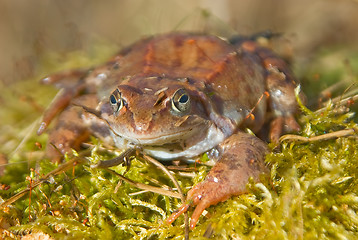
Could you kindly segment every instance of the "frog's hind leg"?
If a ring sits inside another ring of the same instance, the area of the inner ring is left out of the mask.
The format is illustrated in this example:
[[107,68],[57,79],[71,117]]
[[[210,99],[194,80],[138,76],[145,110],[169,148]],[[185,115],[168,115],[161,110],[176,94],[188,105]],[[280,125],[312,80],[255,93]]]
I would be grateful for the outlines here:
[[[270,106],[276,118],[271,122],[270,135],[270,141],[277,142],[280,136],[285,132],[296,131],[301,130],[293,115],[298,111],[298,105],[295,94],[295,88],[297,87],[297,83],[287,63],[283,59],[279,57],[270,49],[259,46],[256,42],[248,40],[240,43],[239,49],[245,52],[253,54],[259,57],[263,66],[266,70],[266,87],[270,96]],[[302,92],[300,97],[304,99]]]
[[239,195],[246,192],[246,186],[251,176],[255,181],[259,181],[261,173],[267,173],[268,170],[265,165],[264,161],[264,157],[268,150],[266,144],[258,138],[247,133],[239,132],[231,136],[218,146],[217,150],[220,152],[219,160],[207,175],[204,181],[194,186],[187,194],[187,201],[175,212],[168,218],[167,222],[171,223],[191,206],[196,206],[191,218],[190,228],[194,228],[201,214],[206,208],[219,202],[224,201],[230,197],[235,195]]

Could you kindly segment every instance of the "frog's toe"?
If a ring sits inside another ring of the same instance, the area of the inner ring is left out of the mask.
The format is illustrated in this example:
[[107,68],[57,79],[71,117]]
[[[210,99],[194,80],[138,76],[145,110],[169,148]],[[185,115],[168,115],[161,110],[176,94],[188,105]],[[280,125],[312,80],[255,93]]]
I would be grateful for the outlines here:
[[224,185],[224,186],[218,182],[214,181],[209,181],[207,180],[197,185],[192,189],[188,192],[188,199],[196,206],[194,211],[191,217],[190,227],[193,229],[198,221],[203,211],[210,206],[226,200],[231,196],[238,194],[235,192],[234,194],[234,189]]
[[196,225],[199,219],[199,218],[205,209],[212,205],[216,203],[212,203],[210,199],[210,196],[198,194],[193,200],[193,202],[198,202],[193,213],[191,217],[190,226],[191,229],[195,228]]
[[273,142],[277,143],[282,135],[287,132],[296,132],[300,130],[301,128],[300,126],[292,115],[288,115],[286,116],[280,116],[276,118],[271,122],[270,133],[270,140]]
[[165,221],[169,224],[173,223],[179,216],[187,211],[190,206],[191,205],[187,203],[183,203],[185,204],[182,204],[180,208],[174,212],[173,211],[172,215]]
[[287,132],[291,132],[294,131],[296,132],[300,130],[301,128],[299,124],[297,122],[295,118],[291,115],[284,117],[284,125]]
[[196,225],[203,211],[210,206],[218,203],[225,200],[230,197],[232,193],[225,190],[229,190],[215,182],[205,181],[200,183],[195,186],[188,192],[187,201],[175,212],[167,219],[167,223],[171,223],[175,221],[180,215],[187,211],[190,205],[196,206],[194,211],[191,217],[190,226],[191,229],[195,228]]

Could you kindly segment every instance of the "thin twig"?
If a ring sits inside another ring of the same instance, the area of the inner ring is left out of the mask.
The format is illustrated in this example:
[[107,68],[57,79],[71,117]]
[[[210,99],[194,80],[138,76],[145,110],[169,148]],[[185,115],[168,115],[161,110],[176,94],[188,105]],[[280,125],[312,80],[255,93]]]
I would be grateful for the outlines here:
[[[342,95],[329,100],[324,103],[324,107],[320,108],[314,112],[318,114],[324,112],[329,105],[332,104],[339,106],[345,105],[349,103],[350,102],[356,102],[354,101],[358,100],[358,88],[353,88],[355,89],[346,92]],[[349,88],[354,85],[353,83]]]
[[160,194],[171,197],[180,198],[181,198],[181,195],[178,193],[172,191],[166,190],[162,188],[152,186],[134,181],[127,178],[113,170],[107,168],[106,171],[107,171],[117,176],[122,180],[133,186],[143,190],[154,192]]
[[321,135],[312,137],[306,137],[295,135],[288,134],[281,137],[280,139],[281,143],[283,141],[293,141],[312,142],[316,141],[334,139],[332,138],[346,137],[354,135],[356,132],[356,130],[354,129],[347,129],[343,130],[337,131],[334,132]]

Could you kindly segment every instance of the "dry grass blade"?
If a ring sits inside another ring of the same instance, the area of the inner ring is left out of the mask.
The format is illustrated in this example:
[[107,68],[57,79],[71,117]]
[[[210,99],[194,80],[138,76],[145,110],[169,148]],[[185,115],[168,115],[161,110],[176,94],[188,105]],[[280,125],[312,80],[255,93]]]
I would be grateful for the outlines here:
[[156,187],[141,183],[133,181],[114,171],[110,169],[106,169],[106,171],[108,171],[113,174],[117,176],[122,180],[133,186],[138,188],[144,190],[160,194],[171,197],[180,198],[181,198],[181,195],[175,192],[166,190],[162,188]]
[[344,130],[336,131],[334,132],[321,135],[312,137],[306,137],[295,135],[289,134],[285,135],[280,138],[280,142],[287,141],[292,141],[311,142],[325,140],[334,139],[332,138],[346,137],[354,135],[356,133],[356,129],[346,129]]
[[158,161],[153,158],[148,156],[149,155],[143,155],[142,157],[146,160],[158,167],[171,179],[178,190],[179,194],[181,195],[181,199],[185,201],[185,198],[180,186],[176,179],[174,177],[165,166]]
[[[349,102],[354,102],[358,100],[358,94],[355,94],[357,95],[347,97],[343,99],[341,97],[337,97],[337,98],[331,100],[332,105],[333,104],[337,104],[337,106],[341,106],[351,103]],[[319,109],[314,112],[317,114],[318,114],[322,113],[327,110],[327,109],[326,105],[325,107]]]

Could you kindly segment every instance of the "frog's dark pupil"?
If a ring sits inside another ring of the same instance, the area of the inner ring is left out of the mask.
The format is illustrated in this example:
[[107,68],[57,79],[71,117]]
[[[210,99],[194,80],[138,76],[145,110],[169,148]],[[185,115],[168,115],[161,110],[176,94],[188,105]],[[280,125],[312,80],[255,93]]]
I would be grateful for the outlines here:
[[114,105],[115,104],[117,104],[117,101],[114,95],[111,95],[110,98],[110,103]]
[[182,103],[186,103],[188,100],[188,95],[184,94],[180,97],[179,102]]

